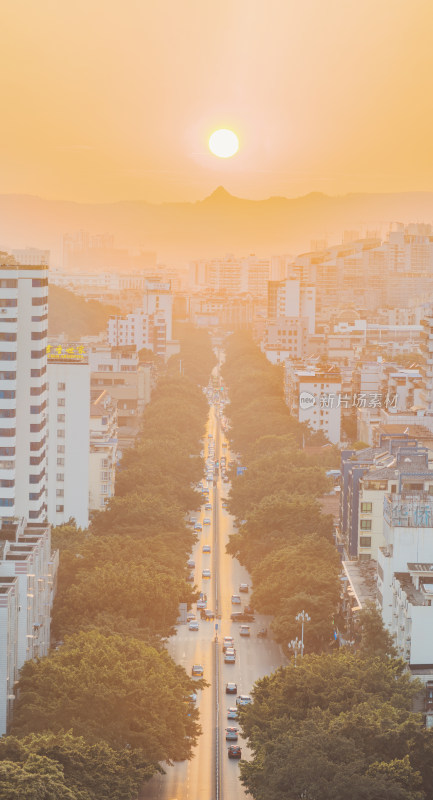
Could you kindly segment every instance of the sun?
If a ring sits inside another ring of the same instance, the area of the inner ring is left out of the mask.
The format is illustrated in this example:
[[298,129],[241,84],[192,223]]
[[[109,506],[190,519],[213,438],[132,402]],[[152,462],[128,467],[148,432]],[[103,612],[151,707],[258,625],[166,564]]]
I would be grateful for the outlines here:
[[239,141],[237,136],[233,131],[226,129],[219,129],[212,133],[209,139],[209,150],[215,155],[220,158],[229,158],[236,154],[239,148]]

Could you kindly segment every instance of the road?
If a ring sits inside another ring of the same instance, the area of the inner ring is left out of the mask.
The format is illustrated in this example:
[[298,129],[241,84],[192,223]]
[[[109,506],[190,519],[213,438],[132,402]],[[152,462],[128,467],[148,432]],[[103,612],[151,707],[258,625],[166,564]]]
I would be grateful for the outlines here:
[[[239,636],[239,624],[230,621],[231,612],[241,607],[231,605],[231,594],[238,594],[240,582],[251,583],[248,573],[239,563],[224,551],[229,536],[234,530],[232,518],[222,506],[230,485],[218,478],[216,487],[209,483],[209,501],[212,505],[212,511],[201,509],[200,514],[192,515],[204,526],[191,556],[195,562],[195,584],[208,595],[207,607],[218,612],[221,618],[212,623],[199,620],[199,632],[188,631],[188,625],[178,625],[177,634],[168,641],[168,650],[176,662],[183,665],[190,675],[192,664],[201,664],[204,668],[204,677],[211,685],[206,689],[197,693],[197,705],[199,709],[202,733],[191,760],[164,767],[167,774],[153,778],[146,786],[142,798],[157,800],[238,800],[247,796],[240,782],[238,760],[228,760],[225,733],[226,726],[236,725],[236,721],[227,721],[227,707],[235,705],[235,696],[225,694],[225,683],[236,682],[238,694],[248,694],[257,679],[271,672],[284,662],[280,649],[270,638],[264,639],[257,638],[258,629],[269,626],[270,619],[256,614],[255,622],[250,623],[251,637]],[[216,407],[211,405],[205,440],[205,458],[212,443],[216,443],[214,459],[230,458],[228,443],[218,426]],[[224,664],[222,649],[223,636],[234,636],[236,652],[236,664]],[[240,737],[238,743],[242,748],[242,758],[248,758],[249,752]],[[202,569],[211,569],[211,579],[202,579]],[[211,544],[211,554],[202,553],[203,544]],[[248,604],[249,594],[241,594],[242,605]],[[203,524],[203,518],[210,518],[211,524]]]

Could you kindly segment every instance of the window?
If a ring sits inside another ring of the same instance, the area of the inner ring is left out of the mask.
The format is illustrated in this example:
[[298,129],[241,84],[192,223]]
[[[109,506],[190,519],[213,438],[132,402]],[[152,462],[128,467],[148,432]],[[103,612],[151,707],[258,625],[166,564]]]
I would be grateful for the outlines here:
[[48,315],[46,314],[42,314],[44,315],[32,315],[31,320],[33,322],[42,322],[46,320]]
[[0,341],[4,341],[15,342],[17,339],[17,335],[16,333],[8,332],[0,332]]
[[45,428],[45,420],[44,420],[38,424],[30,424],[30,432],[33,433],[37,433],[41,431]]
[[12,437],[16,435],[16,429],[14,428],[0,428],[0,437]]
[[41,349],[43,350],[32,350],[31,353],[31,358],[33,358],[35,359],[44,357],[46,354],[46,348]]
[[0,390],[0,399],[15,399],[16,395],[16,394],[15,390]]
[[0,506],[5,507],[12,507],[14,503],[14,502],[13,498],[0,498]]
[[56,505],[56,512],[60,513],[63,512],[64,512],[64,506],[62,505]]
[[15,456],[15,447],[0,447],[0,456]]
[[46,366],[43,367],[39,369],[31,369],[31,377],[34,378],[42,377],[46,372]]
[[100,488],[101,494],[106,494],[108,493],[108,489],[107,485],[101,485],[101,490]]
[[64,466],[65,462],[65,459],[61,457],[60,457],[58,458],[57,459],[57,466]]
[[63,497],[64,495],[64,490],[62,489],[56,489],[56,496],[59,497]]
[[45,279],[32,279],[32,287],[35,288],[40,287],[44,287],[48,285],[48,278],[43,278]]
[[0,418],[15,418],[16,414],[16,413],[15,409],[0,409]]
[[57,422],[60,423],[65,422],[65,414],[57,414]]
[[104,481],[108,481],[109,479],[109,473],[110,472],[105,471],[101,472],[101,480]]
[[65,438],[65,430],[63,429],[58,429],[57,432],[57,437],[60,438]]
[[15,279],[0,279],[0,288],[17,288],[19,282]]
[[33,414],[38,414],[42,412],[42,406],[30,406],[30,414],[35,415]]
[[371,513],[372,511],[372,503],[370,502],[362,502],[361,505],[361,513]]
[[361,520],[360,522],[360,526],[361,530],[365,530],[370,531],[372,527],[372,521],[370,520]]
[[44,339],[47,335],[47,330],[43,331],[33,331],[31,334],[31,339],[34,340],[40,340]]
[[57,401],[57,406],[62,407],[66,406],[65,405],[65,398],[58,398]]
[[10,298],[8,299],[0,299],[0,308],[17,307],[18,303],[17,299]]
[[57,445],[57,453],[65,453],[65,446],[63,445]]
[[371,547],[371,536],[361,536],[359,542],[360,540],[360,547]]
[[5,488],[10,488],[14,487],[15,483],[15,480],[6,479],[2,479],[1,481],[0,479],[0,487]]
[[46,296],[42,297],[33,297],[32,300],[32,305],[35,306],[39,306],[44,305],[48,302],[48,298],[49,297]]
[[16,380],[16,372],[9,372],[0,371],[0,380]]
[[65,383],[61,382],[58,382],[57,389],[58,387],[58,391],[64,391],[66,387]]
[[60,482],[63,482],[64,480],[64,473],[57,473],[56,476],[56,480]]

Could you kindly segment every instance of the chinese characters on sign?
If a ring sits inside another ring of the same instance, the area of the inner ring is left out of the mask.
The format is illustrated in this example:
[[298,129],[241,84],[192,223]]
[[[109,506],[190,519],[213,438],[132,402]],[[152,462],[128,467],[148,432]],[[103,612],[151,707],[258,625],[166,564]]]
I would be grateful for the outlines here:
[[81,344],[73,345],[67,344],[69,345],[47,345],[47,359],[66,360],[81,360],[87,357],[87,349]]

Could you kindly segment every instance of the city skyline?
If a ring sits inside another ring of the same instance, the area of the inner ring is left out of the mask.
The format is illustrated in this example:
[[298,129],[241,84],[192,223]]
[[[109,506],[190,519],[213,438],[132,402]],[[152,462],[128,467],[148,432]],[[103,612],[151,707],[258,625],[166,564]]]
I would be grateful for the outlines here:
[[[433,131],[433,117],[427,105],[433,71],[430,37],[433,10],[428,0],[416,0],[413,4],[366,0],[363,4],[311,1],[301,4],[278,0],[265,4],[223,0],[217,8],[207,0],[178,5],[168,0],[154,4],[130,2],[126,9],[95,0],[90,4],[78,0],[73,10],[46,0],[36,6],[26,0],[3,9],[4,30],[9,31],[2,44],[2,77],[0,95],[8,117],[0,135],[1,193],[22,193],[85,202],[140,200],[151,202],[193,201],[206,196],[222,183],[231,194],[254,199],[277,195],[294,197],[318,190],[333,195],[355,192],[427,191],[433,188],[433,166],[430,143]],[[209,152],[208,139],[214,129],[230,127],[239,137],[240,149],[234,158],[218,159]]]

